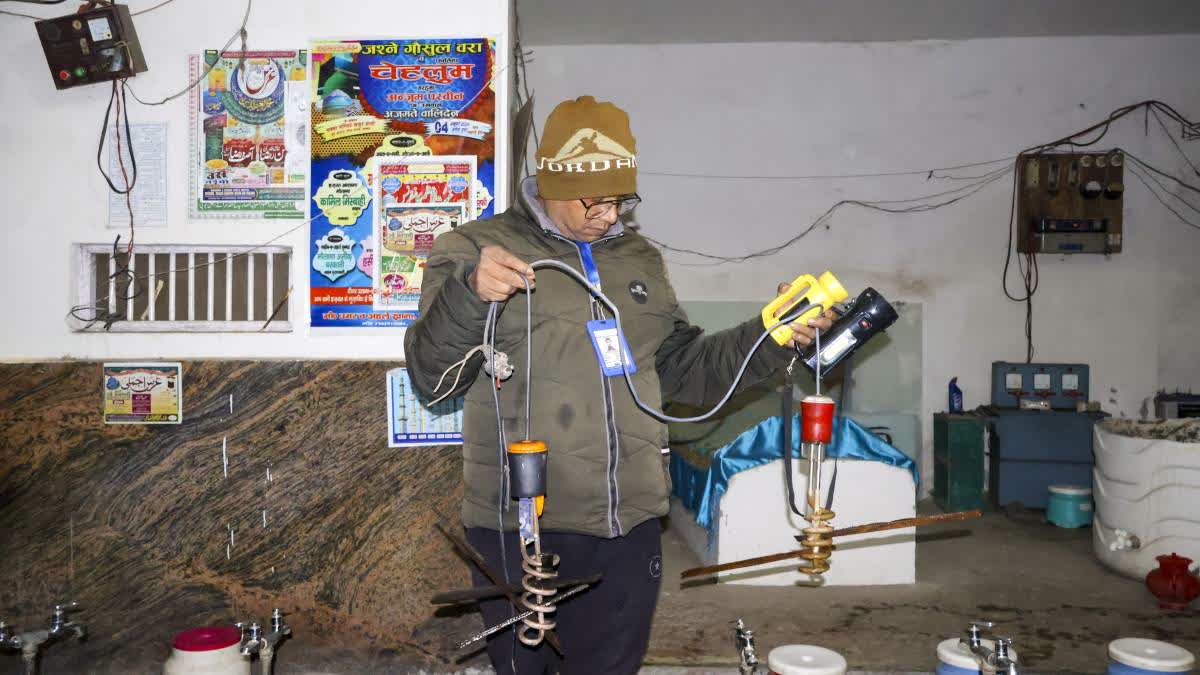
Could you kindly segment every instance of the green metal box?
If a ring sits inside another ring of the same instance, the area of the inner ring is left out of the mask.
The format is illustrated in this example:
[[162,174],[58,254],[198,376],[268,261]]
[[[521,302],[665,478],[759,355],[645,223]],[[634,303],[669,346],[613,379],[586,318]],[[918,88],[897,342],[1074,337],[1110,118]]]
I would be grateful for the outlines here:
[[934,415],[934,474],[933,497],[938,506],[949,512],[983,508],[985,447],[985,429],[988,418],[970,415],[938,413]]

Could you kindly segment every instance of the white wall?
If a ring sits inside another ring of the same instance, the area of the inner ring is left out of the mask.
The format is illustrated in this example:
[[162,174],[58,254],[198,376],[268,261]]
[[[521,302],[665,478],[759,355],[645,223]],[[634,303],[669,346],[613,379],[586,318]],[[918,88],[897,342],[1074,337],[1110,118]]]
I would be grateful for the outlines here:
[[[9,114],[0,117],[0,131],[5,157],[1,192],[6,208],[5,242],[0,257],[11,290],[5,294],[7,323],[0,339],[0,360],[40,360],[64,358],[233,357],[401,358],[400,332],[351,337],[311,334],[307,328],[308,239],[307,226],[275,243],[293,246],[294,282],[290,311],[295,331],[287,334],[179,335],[73,334],[64,317],[72,303],[71,243],[111,241],[117,230],[105,229],[108,189],[95,166],[95,148],[110,88],[100,85],[59,92],[52,86],[32,21],[0,15],[0,48],[6,67],[0,70],[0,85]],[[497,38],[498,69],[508,66],[509,0],[459,0],[431,3],[362,0],[323,3],[315,0],[254,0],[248,27],[250,49],[305,48],[311,38],[486,36]],[[186,85],[188,54],[221,47],[238,26],[246,4],[240,0],[186,0],[134,18],[149,68],[129,83],[143,99],[158,99]],[[169,227],[136,230],[138,243],[260,244],[295,226],[295,221],[187,221],[188,96],[161,107],[130,106],[131,122],[169,121]],[[500,86],[497,104],[498,148],[507,146],[508,87]],[[5,2],[5,8],[43,16],[57,16],[70,12],[71,3],[51,9]],[[504,194],[507,178],[506,160],[497,163],[497,194]],[[133,12],[156,3],[151,0],[128,0]]]
[[[958,183],[919,177],[763,182],[669,178],[647,174],[654,171],[714,174],[835,174],[920,169],[998,158],[1083,128],[1119,106],[1153,97],[1167,101],[1195,119],[1200,117],[1200,93],[1193,68],[1200,58],[1200,36],[997,39],[947,43],[644,45],[536,47],[529,73],[541,121],[558,101],[586,93],[617,102],[631,113],[641,167],[639,220],[647,234],[673,245],[725,254],[757,250],[788,238],[841,198],[895,199],[948,190]],[[931,412],[946,408],[946,381],[957,375],[969,407],[988,402],[991,360],[1024,360],[1023,306],[1006,300],[1000,290],[1011,182],[999,181],[963,203],[925,214],[890,215],[849,208],[793,248],[753,263],[700,267],[677,264],[689,259],[671,254],[672,281],[683,299],[768,299],[779,281],[831,268],[851,290],[873,285],[891,299],[922,301],[925,310],[922,411],[929,445]],[[1082,362],[1092,367],[1092,396],[1116,415],[1134,416],[1159,386],[1200,388],[1200,282],[1195,271],[1200,255],[1200,232],[1179,223],[1127,173],[1124,252],[1112,258],[1041,259],[1041,288],[1034,300],[1036,360]],[[1141,114],[1118,125],[1103,147],[1120,146],[1174,172],[1184,165],[1161,135],[1144,138]],[[1189,153],[1200,159],[1200,143],[1191,143]],[[921,474],[929,477],[928,446]],[[1011,287],[1020,291],[1014,270]]]

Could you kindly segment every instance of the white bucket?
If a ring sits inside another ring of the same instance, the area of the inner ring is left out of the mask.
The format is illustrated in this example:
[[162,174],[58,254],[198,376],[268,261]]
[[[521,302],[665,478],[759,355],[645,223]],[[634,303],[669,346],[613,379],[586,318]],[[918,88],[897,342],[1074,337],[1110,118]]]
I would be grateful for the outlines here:
[[845,675],[848,665],[846,659],[836,652],[825,648],[809,645],[785,645],[771,650],[768,656],[768,666],[772,675]]
[[240,653],[241,645],[241,632],[235,626],[209,626],[184,631],[176,635],[173,641],[172,653],[164,665],[163,675],[250,675],[251,669],[250,659]]

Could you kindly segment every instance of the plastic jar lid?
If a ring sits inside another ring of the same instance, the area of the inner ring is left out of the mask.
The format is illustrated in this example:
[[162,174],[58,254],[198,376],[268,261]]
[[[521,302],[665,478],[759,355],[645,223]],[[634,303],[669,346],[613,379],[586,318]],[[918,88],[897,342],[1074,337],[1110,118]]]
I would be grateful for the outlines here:
[[1087,496],[1092,494],[1092,489],[1090,488],[1074,485],[1049,485],[1049,492],[1057,494],[1083,496]]
[[780,675],[844,675],[848,667],[846,659],[836,652],[822,647],[809,645],[785,645],[771,650],[768,656],[768,665],[771,671]]
[[[962,644],[959,638],[951,638],[941,642],[938,646],[937,653],[939,660],[947,665],[974,671],[979,671],[979,664],[967,647]],[[994,651],[995,647],[994,641],[989,639],[981,639],[983,646]],[[1009,659],[1019,662],[1019,656],[1016,650],[1010,648]]]
[[1121,638],[1111,642],[1108,647],[1109,656],[1115,661],[1125,665],[1155,672],[1189,672],[1195,664],[1195,656],[1186,649],[1170,643],[1140,638]]
[[186,630],[176,635],[173,640],[173,646],[176,650],[195,652],[216,651],[240,643],[241,639],[241,632],[236,626],[228,625],[202,627]]

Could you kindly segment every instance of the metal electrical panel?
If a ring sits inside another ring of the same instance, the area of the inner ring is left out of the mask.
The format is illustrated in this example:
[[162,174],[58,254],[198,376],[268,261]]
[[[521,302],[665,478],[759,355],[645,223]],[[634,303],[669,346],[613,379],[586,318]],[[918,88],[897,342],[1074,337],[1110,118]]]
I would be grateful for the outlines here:
[[108,5],[70,15],[35,22],[54,85],[61,90],[83,85],[130,77],[147,69],[129,9],[126,5]]
[[992,363],[992,389],[991,404],[997,408],[1018,409],[1022,407],[1022,401],[1045,401],[1051,409],[1075,410],[1078,402],[1088,401],[1090,393],[1089,386],[1090,367],[1086,364],[1021,363],[996,361]]
[[1019,158],[1017,168],[1018,178],[1016,226],[1018,233],[1017,250],[1022,253],[1075,254],[1081,253],[1106,254],[1119,253],[1122,248],[1123,230],[1124,156],[1120,150],[1084,153],[1048,153],[1024,155]]

